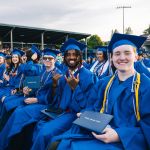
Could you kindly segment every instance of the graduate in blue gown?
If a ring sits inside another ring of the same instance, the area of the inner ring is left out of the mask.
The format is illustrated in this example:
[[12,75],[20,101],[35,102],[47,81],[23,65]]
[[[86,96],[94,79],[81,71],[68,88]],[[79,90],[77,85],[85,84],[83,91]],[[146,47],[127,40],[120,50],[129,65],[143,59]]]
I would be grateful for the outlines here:
[[59,61],[56,61],[55,65],[60,71],[61,69],[61,71],[65,76],[66,71],[68,70],[68,66],[64,63],[64,53],[62,53],[62,56],[61,56],[63,60],[62,60],[61,64]]
[[[2,129],[5,123],[12,112],[15,108],[25,103],[24,102],[25,97],[23,91],[24,90],[25,92],[25,88],[23,86],[24,79],[28,76],[40,76],[41,74],[41,65],[40,65],[35,62],[36,63],[32,62],[35,61],[39,60],[40,56],[40,53],[38,49],[32,49],[27,51],[26,50],[27,60],[28,58],[27,63],[18,65],[19,68],[18,69],[15,78],[15,84],[14,82],[11,84],[15,85],[15,88],[10,92],[12,93],[8,95],[8,91],[6,96],[6,94],[5,93],[3,100],[0,112],[0,119],[1,117],[0,124],[0,130]],[[25,55],[24,54],[24,52],[20,50],[16,49],[15,48],[12,52],[12,58],[15,62],[18,57],[21,62],[21,56]],[[30,93],[30,97],[32,94],[32,97],[35,93],[37,89],[37,88],[33,89],[32,88],[32,92]]]
[[134,63],[134,67],[137,72],[145,74],[149,79],[150,77],[150,70],[144,65],[142,61],[137,61]]
[[97,79],[94,74],[93,74],[88,70],[83,67],[82,62],[82,54],[81,50],[85,49],[85,45],[73,39],[69,39],[69,40],[65,42],[63,46],[61,47],[61,51],[65,52],[64,56],[64,60],[65,64],[69,67],[64,77],[63,75],[58,81],[56,89],[56,94],[54,98],[56,108],[63,110],[64,113],[60,116],[55,118],[56,119],[50,119],[49,121],[41,120],[37,125],[33,138],[33,145],[31,149],[34,150],[44,150],[47,146],[51,138],[55,135],[57,135],[69,129],[72,124],[73,120],[77,119],[76,118],[76,113],[81,111],[84,108],[89,106],[90,107],[95,102],[91,101],[87,101],[87,97],[91,94],[90,90],[93,86],[97,80]]
[[142,60],[145,66],[150,70],[150,58],[145,58]]
[[99,46],[98,45],[96,54],[97,60],[92,64],[94,65],[91,65],[90,71],[92,72],[100,79],[104,77],[109,75],[109,63],[107,55],[107,46]]
[[[52,50],[48,49],[45,49],[44,52],[43,58],[43,62],[45,66],[46,69],[44,71],[41,77],[41,86],[36,93],[35,97],[24,96],[17,99],[12,101],[12,104],[19,106],[13,113],[6,124],[3,130],[1,131],[0,136],[1,141],[0,144],[0,150],[3,149],[3,150],[10,146],[11,145],[8,145],[11,140],[14,140],[16,144],[19,141],[15,141],[14,138],[17,134],[23,134],[21,133],[24,128],[25,127],[31,124],[36,122],[43,117],[44,117],[44,114],[41,113],[41,110],[47,108],[49,104],[53,103],[52,102],[53,96],[53,90],[52,85],[54,78],[53,78],[55,75],[55,78],[60,76],[61,74],[61,72],[54,66],[56,55],[59,52],[57,51]],[[23,139],[19,139],[22,140],[20,143],[22,142],[24,143]],[[22,105],[18,105],[22,103]],[[31,133],[34,131],[30,131]],[[13,103],[13,101],[14,101],[16,102]],[[17,102],[20,101],[22,102]]]
[[42,71],[42,67],[39,63],[40,58],[41,56],[41,52],[36,46],[32,45],[32,47],[28,50],[26,51],[26,55],[27,59],[25,64],[23,64],[24,68],[23,69],[24,78],[27,76],[37,76],[41,75]]
[[3,74],[5,70],[6,66],[5,65],[5,60],[6,54],[2,52],[0,52],[0,88],[3,84]]
[[92,64],[93,66],[93,57],[92,56],[88,56],[87,60],[86,61],[85,63],[84,61],[84,67],[88,69],[92,68],[91,67]]
[[[149,68],[150,66],[148,66],[148,62],[150,63],[149,59],[146,59],[143,57],[144,53],[144,49],[140,49],[142,48],[138,49],[137,54],[138,54],[137,59],[138,60],[134,63],[134,67],[136,71],[140,73],[144,73],[146,76],[150,78],[150,69]],[[147,63],[145,63],[146,61]]]
[[[103,134],[98,134],[87,130],[76,125],[73,125],[70,130],[61,135],[54,137],[52,141],[61,141],[59,145],[56,146],[58,150],[68,149],[75,150],[89,150],[93,149],[114,150],[146,150],[150,149],[150,112],[149,107],[150,103],[149,99],[150,95],[149,87],[150,89],[150,80],[144,74],[140,74],[135,71],[134,66],[134,61],[136,61],[136,49],[140,47],[144,42],[146,38],[138,36],[121,34],[115,33],[112,38],[109,45],[109,49],[112,54],[112,61],[117,70],[114,76],[104,78],[97,83],[93,89],[90,99],[97,99],[97,100],[92,110],[102,113],[110,114],[114,116],[108,127],[104,128]],[[48,148],[50,149],[54,143]],[[77,114],[80,116],[81,114]]]
[[147,53],[145,49],[141,48],[137,51],[138,55],[138,60],[142,62],[142,64],[143,64],[148,68],[150,68],[150,61],[149,57],[148,59],[146,55],[148,54]]
[[[12,54],[12,58],[11,56],[6,56],[5,65],[6,66],[2,76],[2,81],[0,89],[0,96],[1,102],[0,100],[0,105],[2,108],[2,104],[4,100],[7,96],[9,96],[15,92],[17,88],[18,89],[19,88],[19,84],[21,79],[21,69],[22,71],[21,62],[21,56],[24,52],[20,51],[22,50],[14,49],[11,54]],[[1,107],[0,109],[0,114],[1,112]]]
[[24,53],[20,50],[16,49],[14,49],[11,54],[12,56],[11,60],[12,62],[10,68],[7,68],[7,66],[3,74],[3,85],[0,89],[0,99],[4,98],[3,97],[11,95],[11,94],[13,91],[14,90],[17,88],[21,78],[21,55]]

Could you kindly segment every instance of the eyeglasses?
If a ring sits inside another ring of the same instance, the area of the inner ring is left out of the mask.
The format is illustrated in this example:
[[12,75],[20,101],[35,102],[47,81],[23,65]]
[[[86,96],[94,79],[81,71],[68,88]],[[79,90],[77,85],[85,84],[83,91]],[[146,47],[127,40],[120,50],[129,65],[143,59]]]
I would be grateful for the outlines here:
[[50,61],[54,59],[53,57],[43,57],[43,60],[48,61]]

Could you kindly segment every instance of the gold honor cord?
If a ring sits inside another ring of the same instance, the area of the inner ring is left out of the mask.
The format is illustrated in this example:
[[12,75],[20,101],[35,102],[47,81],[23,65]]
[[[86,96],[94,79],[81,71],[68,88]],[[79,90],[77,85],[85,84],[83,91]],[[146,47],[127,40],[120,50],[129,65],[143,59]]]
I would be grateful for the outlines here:
[[112,83],[114,78],[115,78],[115,75],[113,75],[110,79],[106,87],[104,94],[103,105],[100,111],[100,113],[104,113],[105,106],[107,97],[107,93],[109,88]]
[[[135,116],[136,114],[137,121],[140,121],[139,104],[139,94],[140,80],[140,75],[138,72],[137,75],[134,88],[135,88],[135,95],[136,109]],[[112,83],[115,77],[115,75],[113,75],[110,79],[106,87],[104,94],[103,104],[101,109],[100,112],[100,113],[104,113],[106,103],[108,88],[109,90],[110,86]]]
[[141,74],[137,73],[137,76],[135,84],[135,95],[136,109],[136,115],[137,121],[140,121],[140,117],[139,108],[139,94],[140,80],[140,75]]

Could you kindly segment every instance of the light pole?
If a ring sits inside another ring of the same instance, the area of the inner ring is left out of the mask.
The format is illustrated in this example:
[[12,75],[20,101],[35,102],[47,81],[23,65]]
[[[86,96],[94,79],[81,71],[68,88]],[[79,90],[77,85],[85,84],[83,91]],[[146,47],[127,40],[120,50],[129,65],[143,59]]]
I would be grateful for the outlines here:
[[118,6],[117,9],[123,9],[123,35],[124,33],[124,9],[127,8],[131,8],[131,6]]

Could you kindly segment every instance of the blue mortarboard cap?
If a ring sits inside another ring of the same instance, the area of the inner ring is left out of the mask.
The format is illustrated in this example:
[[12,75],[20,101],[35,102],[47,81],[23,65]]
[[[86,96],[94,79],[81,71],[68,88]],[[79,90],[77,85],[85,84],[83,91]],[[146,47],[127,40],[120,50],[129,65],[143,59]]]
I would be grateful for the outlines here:
[[74,50],[83,51],[86,47],[86,45],[75,40],[76,39],[71,38],[69,39],[64,43],[60,49],[61,52],[64,52],[70,50]]
[[49,55],[54,57],[55,59],[57,55],[58,54],[61,52],[58,50],[52,50],[49,48],[45,48],[43,51],[44,56],[45,55]]
[[13,49],[13,52],[12,50],[11,55],[15,54],[21,56],[22,56],[26,53],[21,50],[17,49]]
[[130,45],[138,49],[140,48],[146,39],[146,37],[131,35],[124,34],[114,33],[108,46],[109,53],[110,52],[114,51],[112,50],[119,46],[124,45]]
[[6,58],[7,59],[11,59],[13,57],[10,55],[6,55],[5,59]]
[[109,47],[106,46],[97,46],[96,48],[98,51],[107,52],[107,48]]
[[93,56],[91,55],[89,55],[88,58],[93,58]]
[[143,50],[141,49],[137,49],[137,51],[138,55],[142,55],[143,54]]
[[41,53],[39,49],[34,45],[32,45],[30,50],[34,53],[37,53],[37,55],[41,56]]
[[0,56],[5,58],[6,56],[6,54],[2,52],[0,52]]

